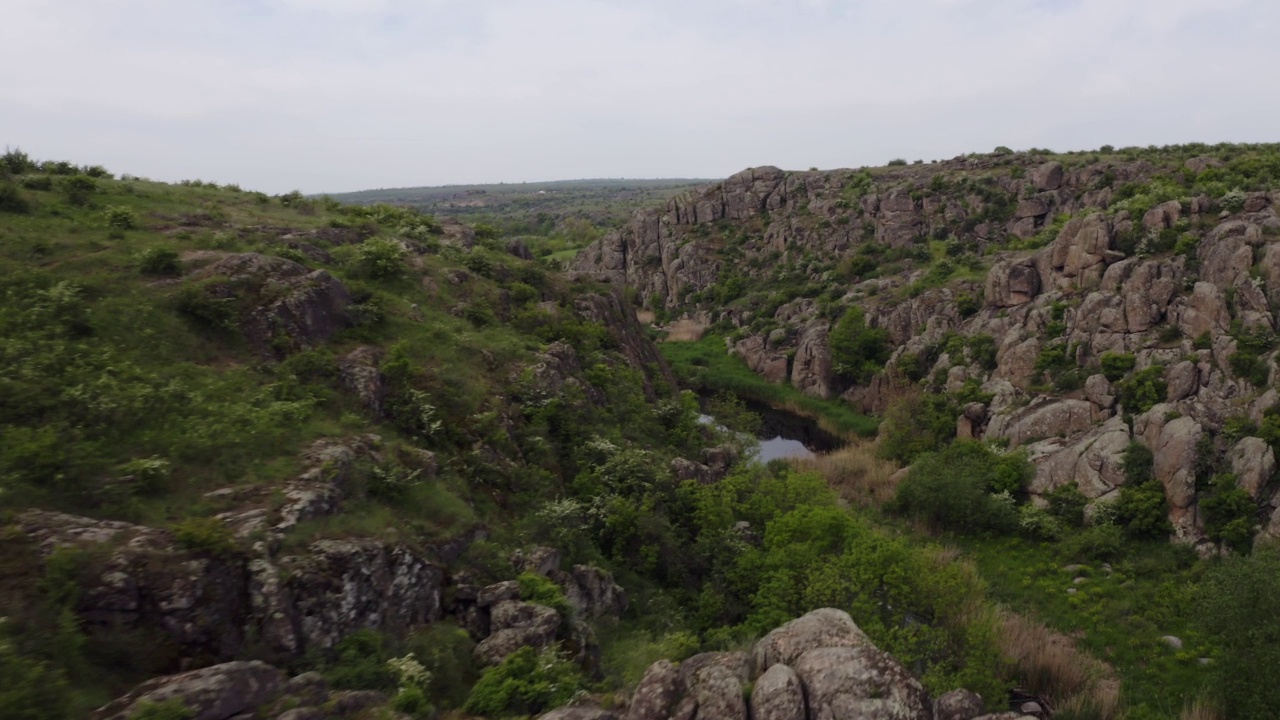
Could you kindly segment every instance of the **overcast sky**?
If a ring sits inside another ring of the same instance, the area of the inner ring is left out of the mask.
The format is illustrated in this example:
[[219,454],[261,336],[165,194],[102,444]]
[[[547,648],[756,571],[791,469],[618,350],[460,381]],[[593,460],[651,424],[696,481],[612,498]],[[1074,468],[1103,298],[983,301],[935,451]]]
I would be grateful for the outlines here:
[[852,167],[902,158],[945,158],[999,146],[1071,149],[1186,142],[1280,141],[1280,3],[1275,0],[4,0],[0,20],[0,141],[43,159],[67,159],[167,181],[198,178],[272,192],[317,192],[417,185],[605,177],[721,177],[753,165]]

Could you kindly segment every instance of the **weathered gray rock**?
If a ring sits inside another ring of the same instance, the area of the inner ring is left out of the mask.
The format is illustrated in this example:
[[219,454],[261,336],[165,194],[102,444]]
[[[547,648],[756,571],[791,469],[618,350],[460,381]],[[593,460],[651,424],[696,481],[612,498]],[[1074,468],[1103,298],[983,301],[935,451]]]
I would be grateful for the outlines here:
[[1086,398],[1100,409],[1109,409],[1114,406],[1117,398],[1115,390],[1109,380],[1101,374],[1096,374],[1087,378],[1084,387],[1084,393]]
[[827,647],[807,651],[796,662],[793,668],[804,684],[811,717],[833,720],[931,720],[932,706],[922,685],[891,657],[873,646],[859,647]]
[[1181,204],[1177,201],[1170,201],[1155,206],[1145,213],[1142,221],[1144,228],[1158,230],[1172,228],[1179,218],[1181,213]]
[[194,720],[226,720],[238,714],[251,711],[273,700],[282,688],[284,677],[279,669],[258,661],[236,661],[212,666],[180,674],[156,678],[143,683],[128,693],[93,713],[94,720],[129,720],[138,710],[139,703],[175,701],[180,702],[192,711]]
[[1273,450],[1266,441],[1255,437],[1246,437],[1237,442],[1228,452],[1228,461],[1232,471],[1236,476],[1239,487],[1249,493],[1250,497],[1257,500],[1262,490],[1275,474],[1277,466],[1276,458]]
[[561,562],[561,554],[559,550],[550,547],[540,546],[524,551],[519,549],[513,553],[511,558],[512,564],[518,572],[525,572],[550,577],[553,572],[559,570]]
[[829,343],[829,323],[819,320],[810,322],[800,333],[792,370],[792,385],[806,394],[821,398],[829,398],[834,394],[834,372]]
[[776,662],[755,680],[751,696],[752,720],[806,720],[806,705],[803,686],[798,676],[789,666]]
[[553,643],[561,624],[560,617],[553,608],[515,600],[504,600],[494,605],[491,611],[491,634],[476,646],[473,654],[481,664],[490,665],[499,663],[510,654],[523,647],[544,648]]
[[592,619],[606,615],[617,617],[627,608],[627,595],[622,587],[615,582],[611,573],[593,566],[583,565],[575,565],[570,572],[554,572],[551,577],[564,590],[566,598],[579,618]]
[[581,706],[568,706],[556,709],[539,716],[539,720],[617,720],[618,716],[613,712],[591,705],[583,705]]
[[1018,261],[997,261],[988,273],[985,288],[985,301],[987,305],[1001,308],[1018,306],[1030,302],[1040,292],[1041,280],[1032,260],[1026,259]]
[[650,666],[633,693],[630,705],[625,715],[625,720],[665,720],[670,717],[674,707],[685,693],[686,688],[678,670],[670,661],[662,660]]
[[480,589],[477,595],[476,601],[477,607],[486,608],[507,600],[517,600],[520,596],[520,586],[518,581],[510,580],[493,584]]
[[1041,191],[1053,191],[1061,187],[1064,176],[1062,164],[1055,161],[1043,164],[1033,169],[1029,175],[1034,189]]
[[343,385],[360,399],[362,405],[375,415],[381,415],[383,411],[383,403],[385,390],[383,377],[379,369],[382,353],[380,349],[372,346],[361,346],[339,359],[338,364]]
[[948,692],[941,695],[934,702],[934,720],[970,720],[982,714],[984,706],[981,696],[971,691],[961,689]]
[[1095,499],[1109,495],[1125,482],[1123,467],[1124,452],[1130,442],[1129,428],[1121,418],[1115,417],[1105,423],[1068,440],[1053,440],[1031,445],[1035,474],[1028,488],[1033,495],[1043,496],[1055,489],[1067,485],[1074,485],[1088,498]]
[[1093,425],[1094,411],[1089,402],[1081,400],[1044,399],[1011,414],[995,415],[988,424],[987,437],[1009,439],[1011,448],[1039,439],[1056,436],[1067,436],[1087,430]]
[[762,671],[777,663],[793,665],[798,658],[809,650],[826,647],[862,647],[871,645],[871,641],[846,612],[829,607],[812,611],[773,630],[756,643],[754,650],[754,663],[757,670]]
[[747,720],[747,708],[743,693],[743,681],[724,666],[712,665],[699,671],[693,680],[691,693],[697,702],[697,719],[702,720]]

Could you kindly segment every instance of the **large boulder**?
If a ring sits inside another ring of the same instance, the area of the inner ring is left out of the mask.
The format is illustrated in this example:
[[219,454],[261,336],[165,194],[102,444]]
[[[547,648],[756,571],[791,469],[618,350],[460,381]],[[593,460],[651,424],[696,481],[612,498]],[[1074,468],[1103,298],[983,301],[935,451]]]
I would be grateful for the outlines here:
[[1012,307],[1028,303],[1040,292],[1041,284],[1039,273],[1030,258],[1016,261],[1003,260],[996,262],[988,273],[985,288],[985,301],[987,305],[1002,308]]
[[1038,256],[1046,261],[1051,279],[1043,285],[1064,289],[1075,288],[1089,290],[1099,285],[1108,264],[1123,256],[1111,250],[1113,230],[1109,221],[1104,215],[1096,213],[1083,218],[1075,218],[1066,223],[1053,243]]
[[629,707],[623,720],[666,720],[685,692],[685,684],[675,666],[670,661],[660,660],[649,667],[633,693]]
[[776,663],[769,668],[754,682],[751,697],[752,720],[806,720],[806,704],[803,685],[793,669],[784,664]]
[[1237,442],[1228,452],[1228,461],[1232,471],[1237,477],[1238,486],[1248,492],[1251,497],[1257,500],[1262,491],[1274,475],[1277,467],[1277,461],[1273,450],[1266,441],[1255,437],[1246,437]]
[[236,661],[212,666],[180,674],[152,679],[98,710],[92,716],[94,720],[128,720],[136,715],[143,703],[179,702],[191,711],[193,720],[225,720],[252,711],[274,699],[281,692],[284,677],[279,669],[258,661]]
[[1124,452],[1130,442],[1129,428],[1122,418],[1114,417],[1107,422],[1069,440],[1055,439],[1032,445],[1035,468],[1035,475],[1028,488],[1033,495],[1042,496],[1064,485],[1076,486],[1087,498],[1094,499],[1108,496],[1126,481],[1123,466]]
[[727,668],[719,665],[711,665],[698,672],[692,682],[692,695],[697,701],[697,720],[747,720],[747,709],[743,691],[744,681]]
[[756,643],[754,650],[754,663],[757,670],[765,670],[777,663],[792,665],[802,655],[812,649],[828,647],[862,647],[872,645],[871,641],[844,610],[824,608],[812,611],[771,631]]
[[483,665],[493,665],[499,663],[509,655],[524,647],[544,648],[553,643],[561,624],[560,617],[554,609],[544,606],[516,600],[503,600],[491,608],[491,634],[477,645],[474,651],[475,658]]
[[818,320],[809,322],[803,329],[799,337],[794,359],[791,379],[793,386],[808,395],[821,398],[830,398],[834,391],[834,373],[829,341],[829,324],[825,321]]
[[988,425],[986,436],[993,439],[1008,439],[1012,448],[1033,441],[1056,436],[1068,436],[1090,429],[1095,419],[1092,403],[1082,400],[1060,399],[1043,399],[1011,414],[999,414],[993,417]]
[[795,663],[794,670],[804,684],[811,717],[826,720],[931,720],[932,705],[922,685],[889,655],[871,645],[859,647],[828,647],[811,650],[803,654]]
[[1039,191],[1053,191],[1061,187],[1064,177],[1064,172],[1062,164],[1055,161],[1043,164],[1033,169],[1030,174],[1030,179],[1033,187]]

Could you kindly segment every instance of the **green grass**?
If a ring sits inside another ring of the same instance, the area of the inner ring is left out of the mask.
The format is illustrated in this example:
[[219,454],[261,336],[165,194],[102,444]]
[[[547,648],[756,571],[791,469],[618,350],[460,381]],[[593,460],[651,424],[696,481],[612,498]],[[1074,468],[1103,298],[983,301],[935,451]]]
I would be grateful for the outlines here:
[[659,344],[659,349],[684,383],[699,392],[716,393],[727,392],[742,398],[753,400],[815,419],[825,430],[844,436],[855,435],[870,437],[875,435],[880,424],[877,419],[856,412],[847,404],[837,399],[824,400],[806,395],[792,386],[771,383],[753,372],[741,359],[728,355],[725,349],[723,336],[708,335],[696,342],[667,342]]
[[[979,539],[965,538],[956,541],[976,563],[991,598],[1076,639],[1079,646],[1112,665],[1122,681],[1122,699],[1131,712],[1144,705],[1148,713],[1139,717],[1177,718],[1183,707],[1201,694],[1209,676],[1199,658],[1212,655],[1213,649],[1205,645],[1193,628],[1192,608],[1194,586],[1205,566],[1188,556],[1189,550],[1164,544],[1126,543],[1108,575],[1100,562],[1078,562],[1062,554],[1055,545],[1015,538]],[[1183,639],[1183,651],[1174,651],[1159,638],[1170,635]],[[1078,585],[1072,581],[1079,576],[1087,579]],[[1083,566],[1077,569],[1067,569],[1074,564]]]

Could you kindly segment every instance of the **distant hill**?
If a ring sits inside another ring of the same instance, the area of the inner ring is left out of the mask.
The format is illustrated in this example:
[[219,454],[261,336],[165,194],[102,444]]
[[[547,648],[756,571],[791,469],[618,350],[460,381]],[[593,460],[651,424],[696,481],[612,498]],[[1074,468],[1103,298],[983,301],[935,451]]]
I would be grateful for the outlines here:
[[360,204],[386,203],[411,206],[425,212],[459,216],[488,216],[496,218],[537,220],[538,216],[555,221],[571,216],[588,220],[597,225],[614,226],[624,221],[634,210],[652,206],[693,187],[711,182],[705,179],[673,178],[669,179],[586,179],[544,182],[454,185],[425,187],[377,189],[330,195],[343,203]]

